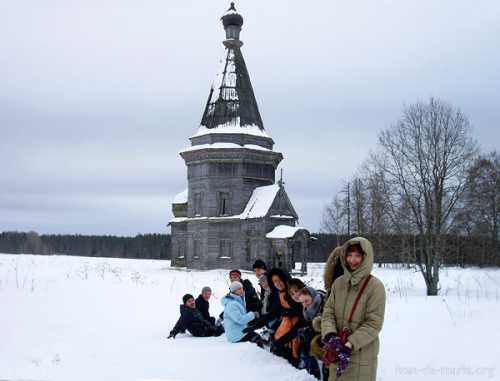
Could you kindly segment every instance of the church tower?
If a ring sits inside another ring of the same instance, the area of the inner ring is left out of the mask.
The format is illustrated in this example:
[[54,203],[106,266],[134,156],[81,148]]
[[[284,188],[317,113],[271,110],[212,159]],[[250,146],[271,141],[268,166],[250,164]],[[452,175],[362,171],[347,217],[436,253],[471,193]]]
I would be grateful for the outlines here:
[[298,218],[281,181],[276,184],[275,175],[277,167],[283,158],[282,154],[273,150],[274,142],[265,130],[241,49],[243,44],[239,37],[243,24],[243,18],[232,3],[221,19],[226,34],[224,59],[216,81],[211,87],[198,131],[190,138],[191,146],[179,152],[187,167],[187,189],[175,197],[172,206],[174,217],[170,222],[172,237],[172,265],[200,269],[223,268],[250,268],[255,258],[261,258],[271,265],[276,262],[270,240],[265,235],[279,225],[295,226]]

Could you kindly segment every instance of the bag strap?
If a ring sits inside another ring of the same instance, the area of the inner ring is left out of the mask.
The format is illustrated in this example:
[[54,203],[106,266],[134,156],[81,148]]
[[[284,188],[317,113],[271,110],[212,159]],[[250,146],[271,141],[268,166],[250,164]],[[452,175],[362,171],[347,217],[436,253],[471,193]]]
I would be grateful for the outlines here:
[[370,273],[367,278],[365,280],[361,288],[353,305],[351,312],[349,316],[348,323],[351,323],[352,321],[353,316],[358,305],[362,295],[366,288],[370,279],[371,279],[372,275]]

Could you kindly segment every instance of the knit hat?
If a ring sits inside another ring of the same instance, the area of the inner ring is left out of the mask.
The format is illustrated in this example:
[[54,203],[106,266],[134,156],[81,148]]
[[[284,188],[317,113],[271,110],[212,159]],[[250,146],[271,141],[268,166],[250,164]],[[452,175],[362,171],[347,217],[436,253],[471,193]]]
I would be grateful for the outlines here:
[[254,270],[258,268],[261,268],[267,270],[267,269],[266,265],[264,261],[260,259],[256,259],[252,267],[253,271]]
[[264,274],[263,274],[259,277],[258,282],[259,286],[260,285],[264,282],[267,282],[268,280],[266,275]]
[[182,299],[183,300],[183,304],[186,304],[187,301],[192,298],[194,299],[194,297],[190,294],[185,294]]
[[211,294],[212,291],[210,287],[208,286],[206,286],[202,288],[201,293],[208,292],[210,292]]
[[235,281],[231,283],[229,288],[231,293],[233,293],[239,289],[244,287],[243,286],[242,283],[237,281]]
[[240,278],[241,276],[241,271],[237,269],[234,269],[230,271],[229,274],[230,276],[232,273],[236,273],[239,274]]

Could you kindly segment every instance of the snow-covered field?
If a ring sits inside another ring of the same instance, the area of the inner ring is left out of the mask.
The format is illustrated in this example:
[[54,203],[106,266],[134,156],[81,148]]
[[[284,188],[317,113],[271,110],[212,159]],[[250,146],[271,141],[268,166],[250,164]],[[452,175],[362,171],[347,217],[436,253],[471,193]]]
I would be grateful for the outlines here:
[[[196,338],[181,334],[174,340],[165,339],[177,318],[181,296],[187,292],[197,295],[203,286],[210,285],[214,292],[210,303],[213,316],[221,312],[220,299],[227,291],[227,271],[188,271],[171,269],[168,261],[1,254],[0,259],[0,380],[232,380],[313,380],[305,372],[295,370],[284,361],[249,343],[231,344],[224,338]],[[441,273],[441,296],[427,298],[421,275],[410,269],[390,268],[375,268],[375,274],[385,283],[388,295],[385,324],[382,332],[378,379],[387,381],[416,380],[500,380],[500,331],[497,324],[500,319],[500,269],[468,269],[446,268]],[[308,275],[302,278],[313,286],[322,287],[322,264],[310,264]],[[256,283],[253,273],[243,274]]]

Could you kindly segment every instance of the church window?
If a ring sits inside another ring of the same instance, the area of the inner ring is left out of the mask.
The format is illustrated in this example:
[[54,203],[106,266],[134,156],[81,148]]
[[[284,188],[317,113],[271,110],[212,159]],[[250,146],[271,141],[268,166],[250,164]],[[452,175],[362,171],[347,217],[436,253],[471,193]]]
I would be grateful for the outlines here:
[[218,215],[221,216],[225,216],[230,214],[230,202],[229,193],[225,192],[219,192],[219,196]]
[[219,257],[222,258],[231,258],[232,256],[232,243],[230,239],[221,239],[220,242],[220,246]]
[[199,259],[201,255],[202,247],[202,241],[199,239],[195,239],[193,242],[193,258],[195,259]]
[[194,206],[194,212],[195,216],[200,216],[202,213],[202,193],[198,192],[199,193],[195,193]]

